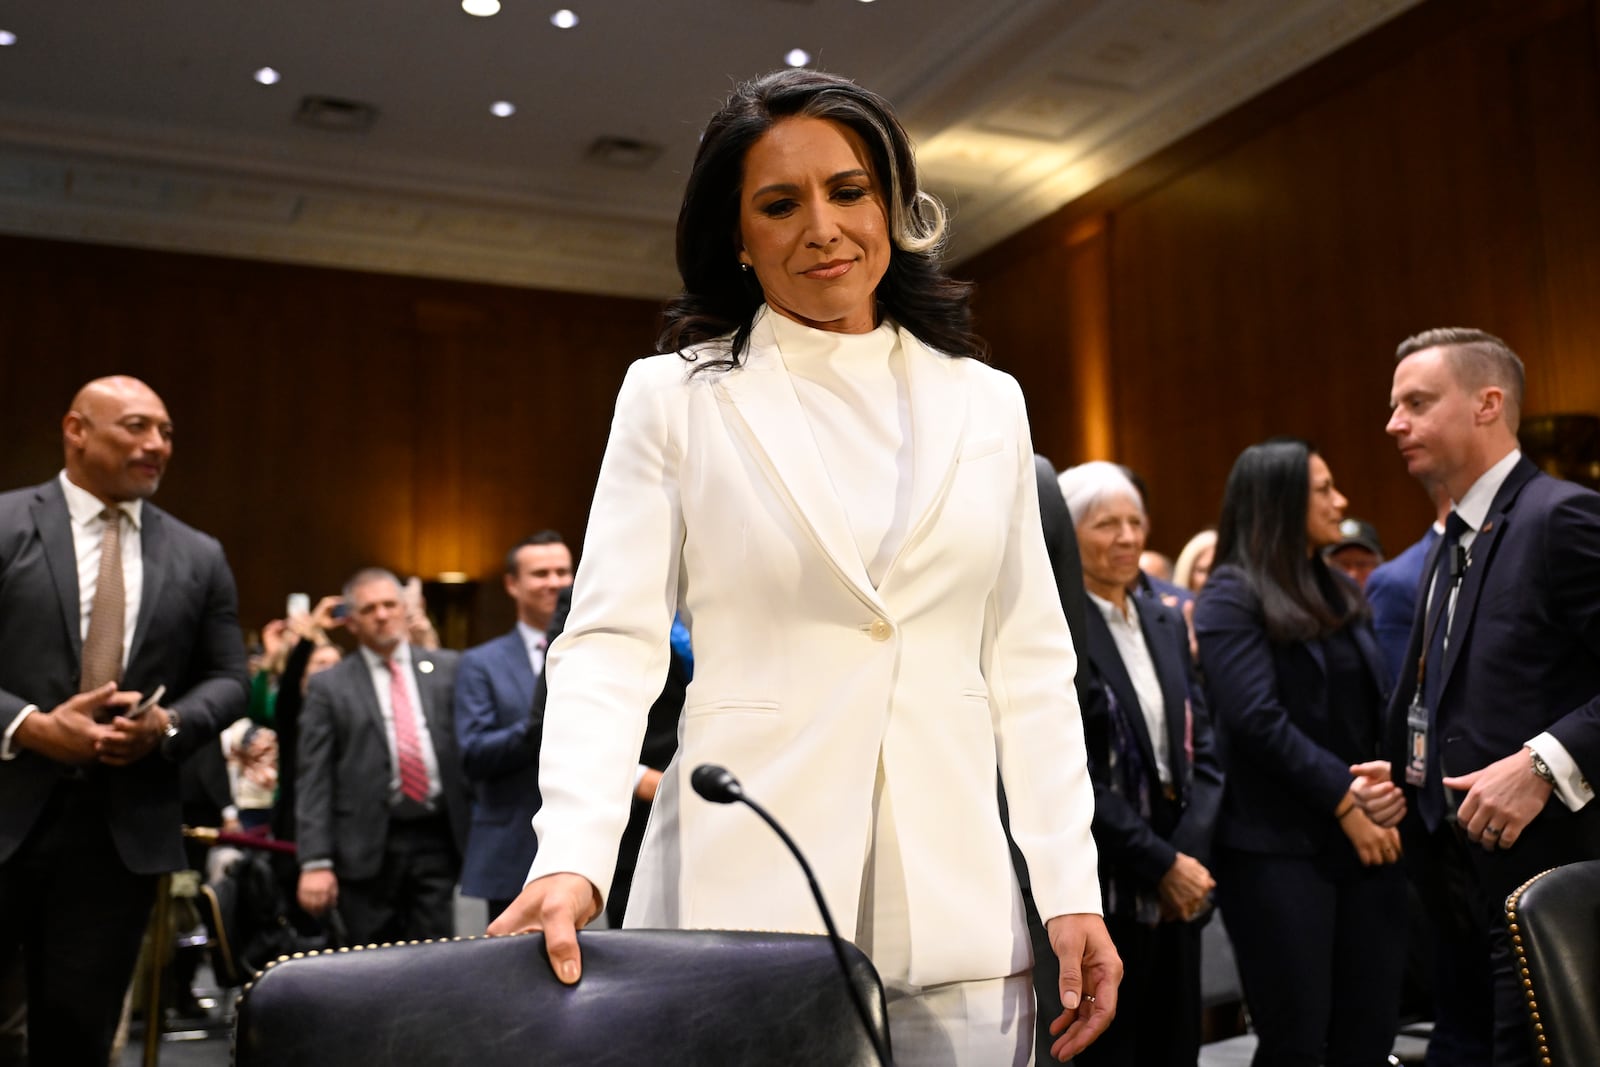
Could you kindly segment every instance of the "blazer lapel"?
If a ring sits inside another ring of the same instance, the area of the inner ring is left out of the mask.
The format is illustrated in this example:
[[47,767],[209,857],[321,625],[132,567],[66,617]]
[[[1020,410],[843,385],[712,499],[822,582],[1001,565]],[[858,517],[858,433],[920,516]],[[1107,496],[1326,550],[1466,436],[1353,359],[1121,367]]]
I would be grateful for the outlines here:
[[62,622],[66,630],[74,658],[72,673],[75,678],[78,672],[82,641],[77,562],[70,517],[59,482],[53,480],[41,487],[31,508],[32,517],[40,537],[45,558],[58,596]]
[[536,680],[526,645],[519,630],[514,630],[503,639],[501,650],[507,678],[513,681],[515,688],[514,696],[518,707],[531,707]]
[[1112,690],[1116,698],[1128,712],[1127,718],[1152,776],[1157,775],[1153,743],[1150,737],[1136,692],[1108,626],[1097,604],[1091,602],[1086,617],[1085,653],[1097,664],[1102,677]]
[[[919,539],[925,527],[935,518],[951,486],[965,437],[968,412],[967,394],[960,383],[954,360],[927,348],[909,331],[901,327],[899,334],[910,398],[913,445],[913,464],[908,533],[895,559]],[[893,570],[893,561],[885,573]]]
[[1515,465],[1498,492],[1470,548],[1469,560],[1448,632],[1449,638],[1440,681],[1440,692],[1449,682],[1451,674],[1470,631],[1479,597],[1496,547],[1509,520],[1509,512],[1522,488],[1538,471],[1532,463],[1524,458]]
[[774,334],[765,311],[754,327],[744,367],[721,375],[714,388],[733,410],[775,487],[785,498],[800,527],[811,536],[840,578],[880,612],[884,608],[868,577],[844,508],[828,475],[813,436],[776,345]]
[[164,550],[165,529],[160,512],[146,502],[141,511],[141,525],[140,532],[143,575],[140,608],[128,657],[129,665],[135,662],[153,624],[160,595],[168,576],[166,567],[163,562],[170,554]]
[[451,731],[451,725],[441,711],[438,690],[437,664],[429,654],[412,646],[412,666],[424,718],[427,725],[437,762],[442,775],[448,753],[454,752],[454,741]]
[[1175,643],[1170,631],[1175,621],[1174,616],[1153,604],[1148,604],[1140,609],[1141,628],[1160,682],[1164,703],[1163,716],[1167,739],[1169,768],[1173,782],[1181,790],[1188,779],[1188,765],[1191,757],[1192,743],[1189,720],[1190,710],[1187,680],[1182,662],[1175,662],[1169,650],[1186,648],[1187,633],[1181,634],[1181,643]]

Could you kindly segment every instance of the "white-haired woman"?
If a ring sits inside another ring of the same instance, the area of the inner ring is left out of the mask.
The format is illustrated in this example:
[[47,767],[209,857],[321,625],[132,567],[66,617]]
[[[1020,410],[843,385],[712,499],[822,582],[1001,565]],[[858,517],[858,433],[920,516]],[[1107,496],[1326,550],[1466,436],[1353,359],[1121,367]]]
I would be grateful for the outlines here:
[[1067,470],[1059,479],[1075,527],[1090,606],[1080,653],[1080,686],[1089,762],[1096,800],[1093,834],[1098,848],[1107,924],[1125,967],[1118,1016],[1104,1036],[1078,1058],[1080,1064],[1137,1067],[1193,1067],[1198,1057],[1200,1012],[1199,934],[1214,884],[1209,868],[1211,838],[1222,791],[1222,775],[1190,653],[1185,619],[1154,597],[1133,594],[1147,533],[1141,494],[1118,466],[1093,461]]

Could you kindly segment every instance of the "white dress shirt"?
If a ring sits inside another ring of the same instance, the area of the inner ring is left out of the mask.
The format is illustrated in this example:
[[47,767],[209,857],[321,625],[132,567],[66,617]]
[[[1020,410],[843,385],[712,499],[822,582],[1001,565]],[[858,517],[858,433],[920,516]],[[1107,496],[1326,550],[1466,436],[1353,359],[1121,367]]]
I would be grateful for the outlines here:
[[1112,603],[1089,591],[1088,596],[1104,618],[1124,666],[1132,683],[1153,749],[1159,781],[1166,787],[1172,784],[1165,714],[1164,697],[1157,672],[1142,630],[1134,595],[1125,596],[1126,615]]
[[[77,567],[80,642],[87,639],[92,608],[97,589],[105,524],[101,516],[107,505],[91,493],[71,482],[64,469],[58,476],[68,510]],[[122,558],[124,609],[122,663],[125,670],[133,640],[142,598],[142,500],[120,502],[118,509],[123,517],[119,541]],[[18,755],[12,744],[15,732],[28,715],[38,710],[37,705],[28,705],[14,718],[0,739],[0,761],[9,761]]]
[[[428,774],[428,805],[433,806],[441,795],[442,787],[438,762],[425,716],[408,643],[401,641],[389,657],[399,664],[413,712],[423,758]],[[363,645],[359,650],[371,674],[385,728],[385,737],[390,757],[389,795],[392,806],[398,804],[402,795],[394,723],[394,711],[391,696],[392,677],[388,661]],[[431,671],[432,663],[421,665]]]
[[[1520,450],[1513,449],[1480,477],[1455,505],[1455,512],[1467,526],[1460,539],[1461,546],[1467,550],[1470,567],[1470,550],[1493,502],[1510,473],[1522,456]],[[1543,732],[1524,743],[1545,761],[1553,775],[1555,792],[1570,810],[1579,810],[1594,798],[1594,790],[1564,745],[1548,732]],[[1453,619],[1456,592],[1453,588],[1449,608]]]

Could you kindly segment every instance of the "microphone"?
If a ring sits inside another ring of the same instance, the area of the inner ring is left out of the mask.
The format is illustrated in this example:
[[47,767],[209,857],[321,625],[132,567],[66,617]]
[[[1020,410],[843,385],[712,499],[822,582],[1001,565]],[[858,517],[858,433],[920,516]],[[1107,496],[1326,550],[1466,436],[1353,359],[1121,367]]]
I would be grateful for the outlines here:
[[893,1062],[886,1043],[875,1029],[861,991],[852,979],[843,949],[843,943],[812,869],[798,846],[773,816],[746,794],[737,778],[724,767],[710,763],[698,765],[691,774],[691,784],[695,792],[709,802],[723,804],[738,802],[744,804],[757,814],[781,839],[801,867],[824,923],[831,946],[846,983],[853,1005],[873,1045],[879,1062],[886,1067],[892,1067]]

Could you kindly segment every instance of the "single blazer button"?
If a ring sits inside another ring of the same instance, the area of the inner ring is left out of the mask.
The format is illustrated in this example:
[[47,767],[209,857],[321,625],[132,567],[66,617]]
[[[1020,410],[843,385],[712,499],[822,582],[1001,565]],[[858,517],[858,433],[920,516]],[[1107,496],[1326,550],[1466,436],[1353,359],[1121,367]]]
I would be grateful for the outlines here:
[[893,631],[892,626],[882,618],[873,621],[868,629],[872,640],[880,642],[888,640]]

